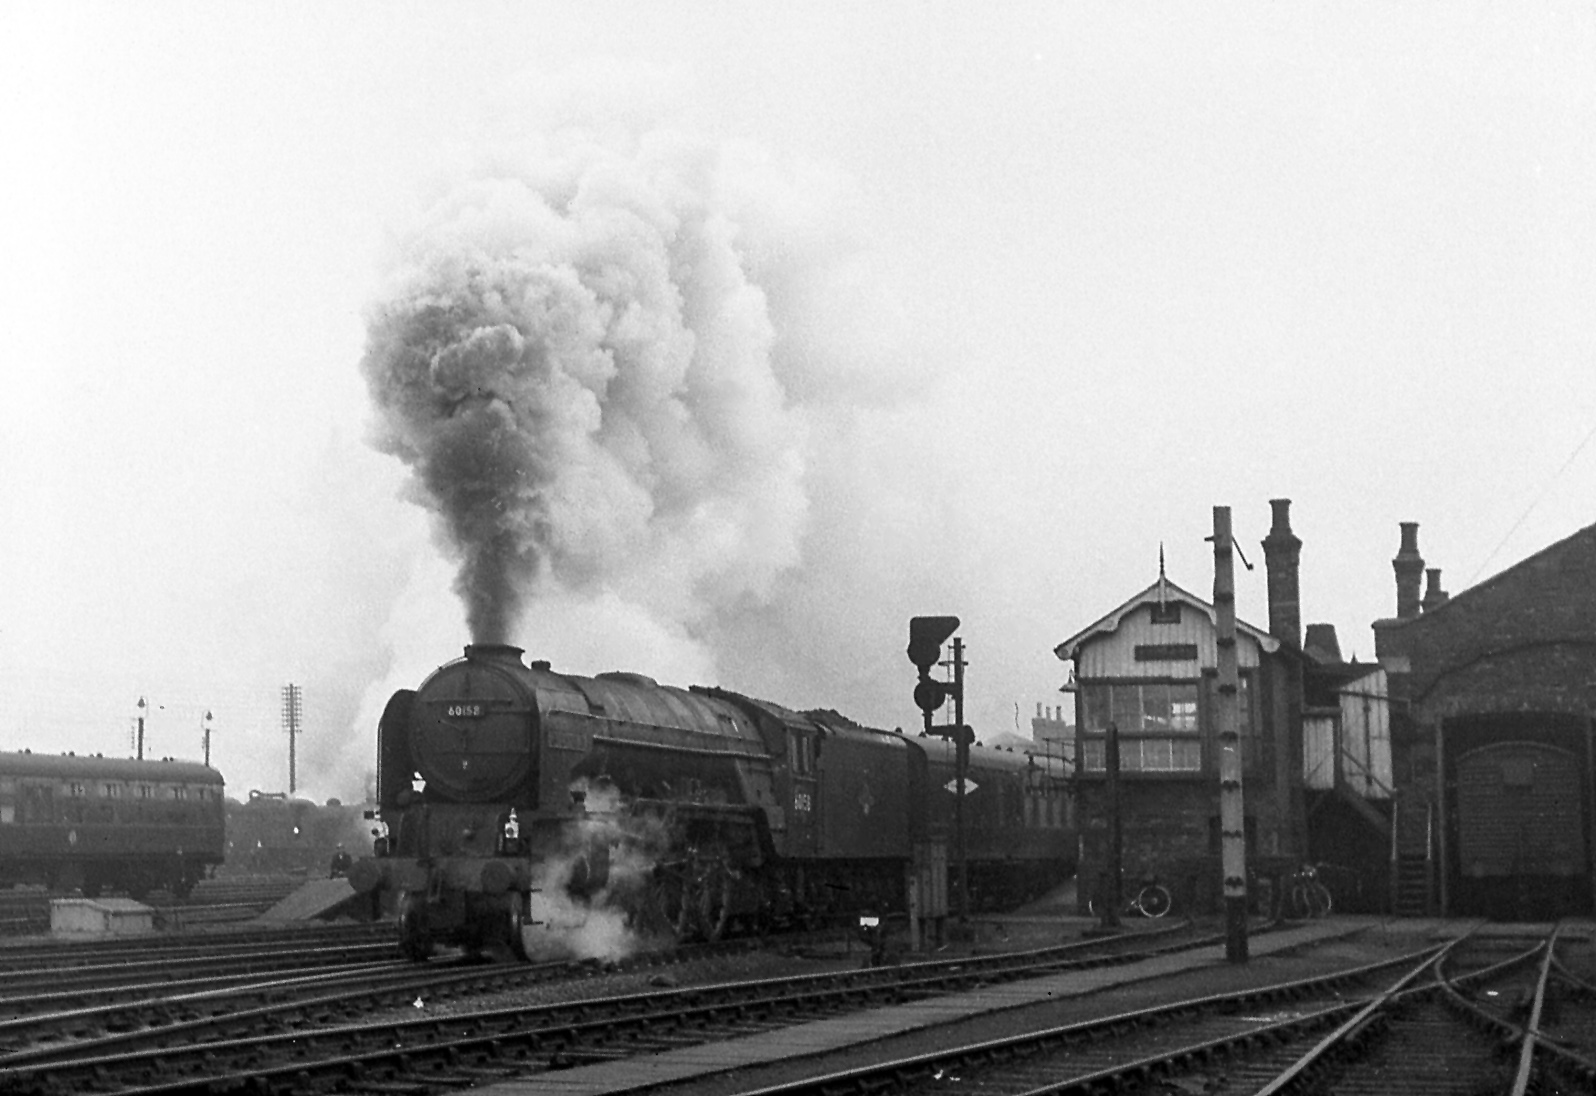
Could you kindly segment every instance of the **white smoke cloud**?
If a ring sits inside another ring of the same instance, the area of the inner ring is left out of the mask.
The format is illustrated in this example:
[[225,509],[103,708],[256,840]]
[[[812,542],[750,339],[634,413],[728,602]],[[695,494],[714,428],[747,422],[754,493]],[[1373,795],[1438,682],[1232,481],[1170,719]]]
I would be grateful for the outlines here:
[[772,328],[763,291],[746,277],[734,222],[717,204],[718,155],[709,147],[647,142],[631,156],[591,146],[566,160],[566,174],[470,180],[436,205],[411,241],[397,288],[374,316],[365,369],[382,418],[379,444],[411,466],[418,500],[436,509],[446,542],[462,566],[457,585],[478,641],[507,641],[540,577],[583,588],[631,588],[679,620],[710,604],[765,590],[776,573],[795,562],[806,506],[802,488],[804,424],[771,367]]
[[848,182],[828,169],[784,163],[763,150],[695,135],[666,124],[657,98],[641,109],[621,89],[670,85],[608,74],[591,95],[579,79],[522,91],[530,123],[518,139],[436,187],[418,221],[396,241],[388,290],[371,311],[363,368],[376,410],[375,444],[411,469],[410,498],[431,510],[475,642],[516,642],[563,670],[634,669],[674,683],[715,680],[728,661],[739,668],[738,688],[783,684],[792,646],[825,646],[828,660],[857,666],[860,643],[874,644],[878,599],[895,649],[905,607],[896,596],[912,579],[891,556],[887,538],[931,538],[936,507],[920,506],[928,481],[898,489],[867,432],[893,429],[892,414],[937,372],[863,242]]
[[[569,833],[566,848],[538,850],[545,857],[537,862],[531,893],[529,923],[521,940],[529,958],[577,958],[616,961],[662,942],[663,927],[651,915],[655,901],[652,891],[659,854],[668,845],[667,834],[658,819],[627,814],[613,785],[578,780],[571,791],[582,796],[587,814]],[[602,855],[605,883],[588,894],[573,895],[567,885],[577,872],[591,872],[593,855]]]

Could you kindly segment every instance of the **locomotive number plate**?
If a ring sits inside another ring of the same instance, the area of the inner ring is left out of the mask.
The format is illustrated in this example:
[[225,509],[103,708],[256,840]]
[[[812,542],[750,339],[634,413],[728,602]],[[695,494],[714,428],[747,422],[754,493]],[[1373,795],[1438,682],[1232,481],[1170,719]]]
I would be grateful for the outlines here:
[[794,801],[794,809],[799,812],[810,812],[812,809],[812,804],[811,795],[807,792],[800,791],[795,794]]
[[476,702],[474,703],[455,703],[447,705],[445,712],[446,716],[452,718],[482,718],[488,713],[485,703]]
[[579,732],[568,730],[550,730],[548,737],[548,744],[550,748],[583,752],[589,747],[585,736]]

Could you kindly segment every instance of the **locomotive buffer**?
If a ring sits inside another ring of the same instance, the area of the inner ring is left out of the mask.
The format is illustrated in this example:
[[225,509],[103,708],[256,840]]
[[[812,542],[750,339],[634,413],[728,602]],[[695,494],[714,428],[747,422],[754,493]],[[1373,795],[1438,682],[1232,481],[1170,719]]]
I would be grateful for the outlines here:
[[[963,810],[970,747],[974,732],[963,721],[963,690],[964,664],[962,639],[953,639],[952,665],[954,680],[950,683],[931,678],[931,668],[940,662],[942,644],[960,625],[957,616],[918,616],[911,618],[907,655],[919,672],[913,696],[923,715],[924,733],[928,736],[951,738],[955,744],[955,795],[954,818],[958,916],[960,925],[967,924],[969,909],[965,832]],[[949,696],[954,700],[954,723],[939,727],[933,726],[933,714]]]

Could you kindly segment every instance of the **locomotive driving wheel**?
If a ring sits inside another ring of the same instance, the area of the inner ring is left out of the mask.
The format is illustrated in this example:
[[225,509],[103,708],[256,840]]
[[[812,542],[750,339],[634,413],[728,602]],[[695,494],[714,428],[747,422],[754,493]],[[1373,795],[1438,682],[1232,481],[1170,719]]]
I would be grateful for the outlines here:
[[509,896],[508,923],[509,942],[512,953],[518,958],[524,960],[533,960],[537,958],[536,948],[528,938],[528,933],[537,927],[528,914],[529,895],[518,891],[512,891]]
[[650,889],[649,904],[652,917],[662,930],[678,941],[686,940],[694,921],[693,881],[694,873],[691,861],[659,866]]
[[694,879],[697,885],[696,903],[697,925],[705,941],[714,942],[721,938],[729,924],[736,874],[727,861],[723,852],[705,861]]
[[400,895],[398,920],[400,953],[404,958],[414,961],[424,961],[432,955],[433,942],[422,899],[407,890]]

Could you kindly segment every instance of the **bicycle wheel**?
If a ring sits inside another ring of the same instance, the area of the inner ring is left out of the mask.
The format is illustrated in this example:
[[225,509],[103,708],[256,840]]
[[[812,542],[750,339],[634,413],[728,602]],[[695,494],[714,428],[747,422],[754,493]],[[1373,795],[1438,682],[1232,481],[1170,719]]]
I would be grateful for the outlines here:
[[1332,908],[1332,897],[1328,889],[1322,884],[1316,881],[1309,887],[1309,899],[1312,906],[1312,916],[1319,918],[1328,916]]
[[1291,920],[1302,920],[1311,918],[1313,914],[1309,888],[1299,881],[1292,886],[1289,894],[1288,915]]
[[1161,918],[1168,913],[1172,905],[1170,892],[1160,884],[1153,883],[1143,887],[1137,895],[1136,906],[1143,916],[1150,918]]

